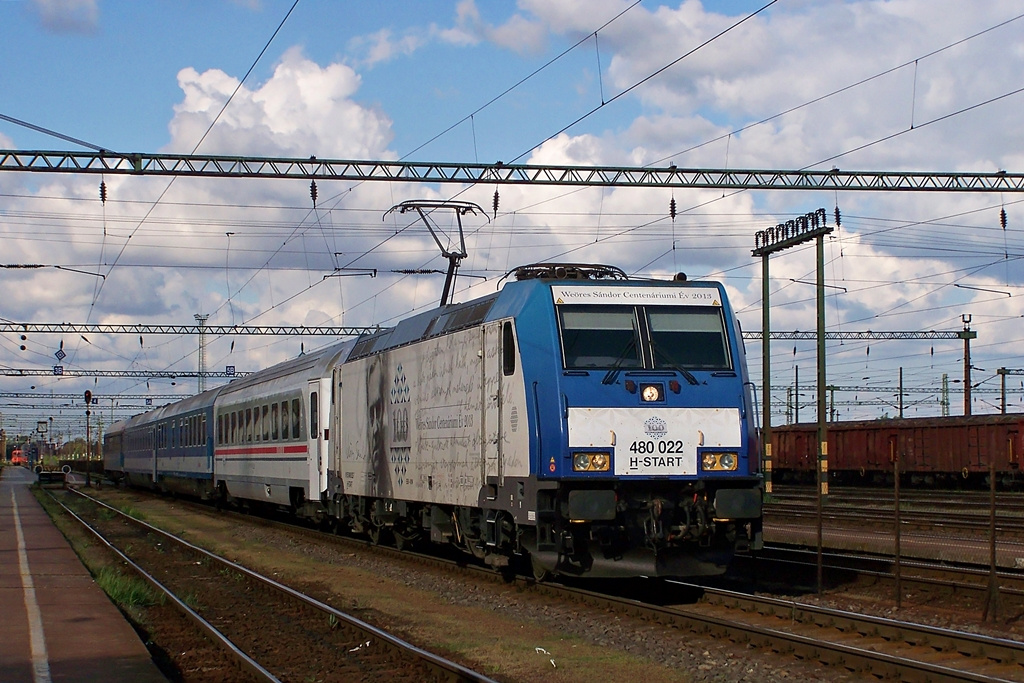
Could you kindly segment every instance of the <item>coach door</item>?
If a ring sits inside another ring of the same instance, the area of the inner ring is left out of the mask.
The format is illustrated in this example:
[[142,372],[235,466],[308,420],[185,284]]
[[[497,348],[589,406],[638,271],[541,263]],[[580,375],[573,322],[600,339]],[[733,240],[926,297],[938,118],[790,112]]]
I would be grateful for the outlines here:
[[484,484],[503,485],[501,424],[502,414],[502,323],[488,323],[483,326],[482,353],[483,361],[481,371],[482,383],[483,419],[480,427],[483,452]]
[[309,408],[308,442],[309,450],[309,478],[311,489],[308,494],[309,498],[313,500],[318,500],[322,492],[327,489],[327,469],[324,461],[327,452],[326,441],[329,435],[328,425],[330,392],[328,387],[322,387],[320,379],[308,382]]
[[150,444],[152,448],[152,480],[154,487],[157,483],[158,479],[158,452],[160,445],[159,440],[160,432],[159,428],[150,428]]

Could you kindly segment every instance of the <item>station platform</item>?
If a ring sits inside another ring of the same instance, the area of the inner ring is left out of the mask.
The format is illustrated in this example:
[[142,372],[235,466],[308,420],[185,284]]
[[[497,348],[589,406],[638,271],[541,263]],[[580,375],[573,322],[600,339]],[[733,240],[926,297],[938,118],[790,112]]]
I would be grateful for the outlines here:
[[120,681],[147,683],[167,683],[139,637],[121,613],[93,580],[66,540],[29,490],[29,486],[36,481],[36,473],[21,467],[5,467],[0,478],[0,681],[7,683],[94,683]]

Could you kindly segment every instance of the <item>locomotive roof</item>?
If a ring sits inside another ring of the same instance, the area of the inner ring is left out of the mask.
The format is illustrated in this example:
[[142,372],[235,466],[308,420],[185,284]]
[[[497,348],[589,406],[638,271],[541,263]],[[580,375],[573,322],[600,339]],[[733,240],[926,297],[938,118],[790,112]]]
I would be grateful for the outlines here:
[[[394,327],[360,337],[347,360],[354,360],[418,341],[451,333],[478,325],[482,323],[516,315],[536,297],[538,289],[548,293],[553,285],[566,285],[592,287],[650,287],[654,286],[669,287],[689,286],[698,287],[720,287],[719,283],[710,281],[688,282],[681,274],[674,280],[627,279],[623,273],[621,277],[613,274],[622,272],[610,266],[587,266],[579,264],[536,264],[515,269],[517,280],[506,282],[499,292],[458,304],[452,304],[427,311],[401,321]],[[589,269],[595,270],[600,276],[585,276]],[[550,302],[550,295],[544,294],[545,298]]]

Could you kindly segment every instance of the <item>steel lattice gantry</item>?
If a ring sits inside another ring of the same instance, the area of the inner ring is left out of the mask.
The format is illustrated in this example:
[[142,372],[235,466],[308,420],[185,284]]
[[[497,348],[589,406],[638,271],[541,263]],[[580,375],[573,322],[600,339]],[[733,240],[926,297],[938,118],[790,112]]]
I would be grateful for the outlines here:
[[177,372],[173,371],[93,370],[70,369],[58,366],[60,370],[52,369],[24,368],[6,368],[0,369],[0,376],[17,377],[44,376],[73,377],[104,377],[150,379],[183,379],[203,377],[210,378],[239,378],[252,373],[243,371],[229,372],[205,372],[185,371]]
[[573,166],[394,161],[378,160],[345,160],[235,156],[155,154],[78,151],[0,150],[0,171],[88,173],[118,175],[293,179],[354,181],[390,181],[473,184],[477,183],[564,186],[650,187],[714,189],[892,191],[977,192],[1024,192],[1024,174],[1003,172],[979,173],[876,171],[736,169],[703,169],[664,167]]
[[[188,335],[201,333],[199,325],[98,324],[50,323],[0,323],[0,333],[26,333],[157,334]],[[206,325],[202,328],[207,334],[222,335],[292,336],[312,336],[341,337],[375,333],[381,331],[382,327],[334,326],[228,326]],[[846,332],[826,332],[826,340],[858,340],[961,339],[962,331],[850,331]],[[815,340],[817,333],[812,331],[772,331],[769,338],[783,340]],[[746,340],[762,339],[762,331],[745,331],[742,336]]]
[[290,326],[196,325],[105,324],[45,323],[9,323],[0,323],[0,333],[39,333],[120,334],[124,333],[186,335],[200,334],[201,328],[206,334],[221,335],[290,336],[358,336],[365,333],[372,334],[378,332],[383,328],[376,326],[367,327],[351,326]]

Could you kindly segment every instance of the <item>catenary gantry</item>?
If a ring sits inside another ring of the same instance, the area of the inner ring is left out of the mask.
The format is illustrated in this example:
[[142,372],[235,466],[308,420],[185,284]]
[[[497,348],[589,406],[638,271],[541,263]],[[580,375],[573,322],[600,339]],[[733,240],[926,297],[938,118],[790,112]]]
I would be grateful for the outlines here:
[[743,169],[712,169],[668,167],[632,167],[463,163],[334,159],[172,154],[122,153],[98,151],[0,150],[0,171],[88,173],[114,175],[300,179],[309,180],[430,182],[438,183],[624,187],[650,187],[712,189],[975,192],[1024,192],[1024,174],[1001,171],[987,173],[882,171]]
[[[189,335],[202,333],[216,335],[299,336],[347,337],[379,332],[382,328],[378,326],[363,327],[357,326],[272,326],[207,325],[115,324],[34,323],[8,323],[0,323],[0,333],[32,333],[125,334],[156,334]],[[826,340],[898,340],[917,339],[952,340],[962,338],[962,331],[955,330],[937,331],[838,331],[826,332]],[[770,338],[782,340],[815,340],[817,333],[812,331],[771,331]],[[745,331],[742,336],[746,340],[762,339],[762,331]]]

